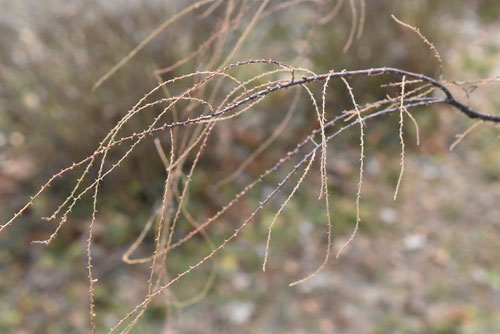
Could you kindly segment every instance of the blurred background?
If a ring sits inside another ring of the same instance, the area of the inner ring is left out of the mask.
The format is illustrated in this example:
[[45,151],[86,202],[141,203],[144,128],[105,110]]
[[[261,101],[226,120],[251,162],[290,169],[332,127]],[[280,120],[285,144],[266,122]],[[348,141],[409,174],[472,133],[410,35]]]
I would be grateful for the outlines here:
[[[219,253],[212,264],[202,267],[171,288],[177,300],[188,300],[200,292],[216,273],[205,297],[186,307],[163,296],[154,301],[132,333],[500,333],[500,149],[498,128],[481,124],[450,153],[455,136],[475,123],[447,106],[413,110],[420,127],[421,144],[415,145],[415,130],[410,121],[405,122],[406,164],[398,200],[392,198],[401,166],[397,114],[366,123],[366,166],[361,203],[361,228],[350,247],[314,278],[293,288],[287,285],[315,270],[323,259],[326,242],[326,216],[322,201],[317,201],[320,181],[318,165],[276,223],[267,272],[261,270],[268,225],[292,186],[281,193],[238,238]],[[94,83],[170,17],[193,2],[189,1],[132,0],[46,1],[0,1],[0,223],[8,221],[53,174],[92,153],[102,139],[121,117],[159,81],[153,71],[170,66],[190,54],[218,31],[229,6],[234,6],[234,17],[244,5],[241,21],[221,39],[219,50],[213,44],[185,63],[160,77],[165,80],[198,70],[214,70],[222,63],[254,17],[262,1],[216,1],[196,9],[160,33],[117,72],[93,91]],[[337,5],[335,1],[269,1],[260,19],[230,61],[270,58],[320,73],[336,70],[389,66],[439,77],[439,66],[431,51],[415,34],[392,21],[391,14],[417,27],[434,43],[442,55],[444,78],[460,100],[467,101],[464,92],[452,82],[500,76],[500,4],[497,0],[465,1],[367,1],[364,31],[343,54],[352,24],[352,10],[346,0],[329,22],[324,19]],[[72,175],[56,181],[17,222],[0,234],[0,333],[83,333],[89,331],[86,243],[92,207],[90,195],[76,205],[66,225],[50,246],[32,245],[31,241],[47,238],[57,225],[39,220],[53,211],[70,193],[77,176]],[[125,164],[107,178],[102,187],[93,250],[98,332],[105,332],[144,298],[149,264],[126,265],[121,259],[161,200],[166,173],[151,137],[143,142]],[[302,95],[293,118],[282,135],[233,181],[220,189],[212,185],[232,173],[277,127],[290,106],[293,91],[273,95],[244,116],[217,126],[191,184],[188,210],[198,221],[211,215],[282,156],[317,125],[314,111],[306,95]],[[356,219],[355,199],[359,172],[359,130],[354,128],[329,144],[328,175],[332,201],[335,253],[350,236]],[[285,174],[266,180],[207,231],[215,242],[221,242],[245,219]],[[210,250],[200,237],[171,253],[171,273],[182,272]],[[500,113],[499,82],[477,88],[470,97],[471,106],[484,113]],[[359,103],[379,100],[388,93],[379,78],[350,80]],[[353,105],[341,82],[331,82],[327,101],[330,117]],[[152,112],[135,117],[129,128],[144,128],[152,119]],[[144,240],[143,255],[153,248],[154,238],[152,231]],[[358,20],[362,4],[355,0]],[[156,136],[162,141],[168,133]]]

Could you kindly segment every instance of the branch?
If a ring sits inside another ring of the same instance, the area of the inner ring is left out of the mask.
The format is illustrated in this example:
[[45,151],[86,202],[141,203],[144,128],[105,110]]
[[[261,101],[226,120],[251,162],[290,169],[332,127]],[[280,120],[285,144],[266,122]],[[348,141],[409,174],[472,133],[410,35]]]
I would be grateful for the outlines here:
[[18,211],[10,220],[0,227],[0,233],[22,214],[33,202],[55,179],[102,154],[111,148],[124,142],[156,133],[165,130],[197,123],[210,121],[215,118],[230,112],[251,101],[265,96],[280,90],[317,81],[335,78],[342,78],[358,76],[370,76],[386,74],[391,74],[421,80],[439,89],[445,94],[446,98],[422,100],[422,106],[439,103],[440,104],[447,104],[457,109],[470,118],[496,123],[500,123],[500,115],[485,114],[474,110],[458,101],[443,83],[426,75],[389,67],[373,68],[361,70],[335,72],[331,72],[323,74],[306,76],[296,80],[294,76],[294,69],[282,63],[271,60],[261,59],[256,59],[232,64],[210,74],[185,93],[176,99],[182,99],[188,93],[214,77],[233,68],[245,65],[254,64],[274,64],[291,71],[292,77],[290,81],[283,81],[251,94],[240,100],[230,104],[223,108],[209,114],[172,123],[166,123],[162,126],[150,129],[124,137],[112,142],[79,162],[75,163],[55,174],[40,189],[21,210]]

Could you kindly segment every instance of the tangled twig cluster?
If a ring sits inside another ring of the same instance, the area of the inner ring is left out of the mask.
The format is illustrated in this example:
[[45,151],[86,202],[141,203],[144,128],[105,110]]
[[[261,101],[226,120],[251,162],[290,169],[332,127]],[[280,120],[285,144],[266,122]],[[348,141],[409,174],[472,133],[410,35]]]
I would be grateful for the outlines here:
[[[151,301],[184,277],[204,264],[241,233],[296,174],[301,173],[291,191],[276,213],[269,227],[263,264],[264,271],[269,259],[272,229],[277,219],[312,169],[318,155],[321,180],[319,199],[324,198],[327,217],[328,241],[324,259],[313,273],[289,285],[296,285],[313,277],[328,263],[332,244],[332,218],[326,168],[328,144],[345,131],[356,126],[360,128],[360,156],[359,179],[356,197],[356,223],[351,236],[337,253],[337,258],[354,238],[360,224],[360,202],[362,191],[365,149],[364,125],[367,121],[392,113],[399,113],[399,138],[401,145],[401,169],[394,196],[396,198],[404,170],[404,119],[407,115],[416,126],[418,143],[418,125],[410,110],[439,104],[450,106],[467,117],[483,122],[500,123],[500,116],[481,113],[458,101],[441,78],[437,80],[423,74],[390,67],[335,71],[319,74],[274,60],[264,59],[248,60],[227,65],[259,19],[295,2],[289,1],[265,11],[267,1],[263,1],[244,32],[217,71],[199,71],[162,81],[130,109],[100,143],[92,154],[54,174],[27,203],[8,221],[0,226],[0,234],[17,220],[57,179],[82,169],[70,194],[46,220],[59,222],[47,239],[34,242],[48,245],[55,239],[75,206],[87,193],[92,192],[93,208],[88,233],[87,248],[91,327],[96,330],[95,317],[94,286],[97,281],[93,271],[91,251],[95,225],[97,221],[98,200],[101,182],[130,156],[141,142],[160,133],[169,133],[167,155],[158,139],[155,144],[165,166],[166,175],[161,206],[144,226],[144,230],[123,257],[126,263],[148,263],[151,267],[145,298],[118,322],[109,332],[114,332],[121,328],[125,333],[141,318]],[[203,221],[197,221],[186,208],[190,184],[202,155],[219,123],[255,110],[257,105],[272,94],[296,88],[292,104],[282,122],[275,130],[272,136],[219,185],[229,182],[245,169],[253,159],[270,145],[287,126],[297,106],[301,90],[305,90],[311,101],[317,121],[317,127],[271,167],[247,185],[213,216]],[[294,164],[287,170],[286,175],[242,222],[237,229],[218,245],[211,241],[206,229],[270,175],[286,167],[289,162]],[[182,245],[200,233],[213,249],[188,269],[171,277],[166,276],[167,258],[170,251]],[[355,77],[383,76],[394,79],[384,86],[396,86],[401,89],[399,95],[360,105],[348,80]],[[158,78],[180,66],[204,51],[240,22],[245,7],[233,18],[234,3],[230,2],[225,19],[219,30],[194,52],[173,65],[155,72]],[[212,7],[204,14],[208,15],[221,1],[203,0],[187,8],[167,21],[95,84],[97,88],[160,32],[176,20],[202,5],[212,3]],[[347,89],[353,108],[336,113],[328,113],[326,96],[334,79],[340,79]],[[127,126],[136,115],[164,105],[151,123],[135,132],[127,134]],[[344,48],[346,52],[355,37],[361,36],[365,17],[365,2],[361,1],[361,17],[358,24],[356,5],[350,0],[354,25]],[[149,257],[133,259],[132,255],[154,226],[154,252]],[[232,73],[253,66],[273,66],[273,70],[266,70],[244,80]],[[182,216],[192,225],[191,231],[177,239],[176,232]],[[216,95],[223,84],[234,86],[217,104]],[[343,1],[339,1],[330,13],[318,22],[325,23],[336,15]],[[311,87],[314,82],[322,82],[321,105]],[[109,164],[109,153],[114,150],[122,155],[115,161]],[[188,88],[175,95],[169,93],[187,81]],[[441,65],[441,59],[434,46],[425,39],[437,56]],[[207,94],[209,84],[214,84],[212,94]],[[91,172],[96,166],[97,173],[94,179]],[[162,92],[166,96],[157,99]]]
[[[300,283],[314,276],[327,263],[331,246],[331,223],[325,164],[326,164],[327,144],[340,134],[358,124],[360,128],[361,162],[356,204],[357,216],[355,228],[351,236],[336,256],[352,241],[360,222],[359,206],[363,174],[364,143],[363,128],[365,122],[376,117],[400,111],[400,138],[402,145],[402,168],[404,164],[403,119],[405,114],[411,116],[409,109],[439,104],[448,104],[470,118],[496,123],[500,122],[500,116],[484,114],[474,110],[458,101],[443,83],[425,75],[388,67],[307,75],[297,78],[297,74],[304,71],[273,60],[250,60],[229,65],[216,72],[198,72],[161,83],[136,104],[108,134],[92,155],[62,170],[51,178],[12,219],[0,227],[0,233],[11,224],[58,178],[80,167],[85,167],[70,195],[47,220],[53,220],[59,217],[59,224],[47,240],[34,242],[49,244],[57,235],[75,204],[89,191],[94,190],[92,219],[89,228],[88,249],[88,267],[91,296],[95,280],[92,270],[91,248],[93,231],[96,218],[99,183],[126,159],[138,144],[150,135],[165,131],[170,131],[170,159],[164,158],[167,174],[162,206],[158,213],[156,229],[155,250],[152,256],[138,262],[150,262],[152,266],[147,297],[112,330],[116,329],[126,320],[136,314],[135,322],[140,317],[151,300],[186,275],[210,259],[240,233],[299,170],[304,169],[293,190],[280,208],[269,228],[263,270],[267,263],[273,223],[300,186],[315,160],[317,152],[321,151],[321,167],[322,183],[320,196],[325,198],[328,220],[328,246],[325,259],[316,272],[290,285]],[[303,87],[310,97],[317,114],[319,126],[273,166],[248,185],[214,216],[201,223],[193,221],[193,230],[178,240],[173,239],[177,223],[184,207],[190,182],[209,137],[218,123],[240,115],[269,95],[294,87]],[[235,232],[197,263],[173,278],[167,279],[159,272],[160,263],[165,264],[168,252],[186,242],[197,234],[202,232],[267,176],[281,168],[291,159],[299,159],[286,176],[260,204]],[[401,95],[359,106],[347,79],[358,76],[368,76],[387,75],[400,77]],[[327,118],[325,102],[328,81],[339,77],[348,88],[355,109],[342,112],[331,120]],[[215,108],[207,101],[192,96],[207,83],[219,77],[230,79],[237,84],[220,105]],[[142,131],[120,137],[119,133],[134,115],[160,103],[168,104],[149,126]],[[177,96],[147,102],[148,97],[161,88],[180,80],[195,77],[202,77],[197,83]],[[232,69],[253,64],[270,64],[278,66],[278,70],[269,71],[242,82],[226,72]],[[157,125],[178,104],[185,100],[199,104],[201,111],[199,115]],[[180,194],[175,194],[173,190],[178,188],[182,173],[180,168],[197,146],[195,155]],[[127,144],[128,148],[125,154],[109,168],[105,168],[108,154],[113,148]],[[184,148],[176,143],[174,132],[177,128],[196,127],[190,140],[184,139]],[[321,111],[308,84],[324,80]],[[290,79],[271,80],[260,84],[254,83],[265,76],[289,71]],[[89,178],[91,167],[100,160],[98,177],[86,187],[82,187],[84,180]],[[328,131],[341,121],[347,123],[333,133]],[[178,205],[173,214],[171,203],[176,196]],[[445,95],[439,98],[430,94],[437,90]],[[90,309],[94,317],[93,303]],[[417,86],[409,89],[410,84]],[[414,81],[405,81],[409,77]]]

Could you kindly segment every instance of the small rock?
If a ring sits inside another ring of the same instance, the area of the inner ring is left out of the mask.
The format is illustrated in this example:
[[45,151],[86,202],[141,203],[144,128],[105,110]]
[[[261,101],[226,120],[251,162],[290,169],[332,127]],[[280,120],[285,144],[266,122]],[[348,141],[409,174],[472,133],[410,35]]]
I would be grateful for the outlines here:
[[404,247],[409,251],[417,251],[423,248],[427,242],[427,238],[423,235],[419,234],[414,234],[409,236],[404,239]]
[[394,224],[398,221],[398,216],[396,210],[392,208],[388,207],[383,207],[379,212],[379,217],[383,223],[390,225]]
[[228,305],[228,316],[230,321],[237,325],[241,325],[248,321],[254,312],[255,308],[254,304],[247,302],[233,302]]

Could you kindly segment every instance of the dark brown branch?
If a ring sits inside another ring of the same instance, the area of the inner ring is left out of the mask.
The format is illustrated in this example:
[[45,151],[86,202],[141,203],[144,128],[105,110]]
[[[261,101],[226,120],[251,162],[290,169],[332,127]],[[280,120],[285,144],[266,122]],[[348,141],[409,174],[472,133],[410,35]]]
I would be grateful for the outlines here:
[[[220,116],[233,110],[255,99],[279,90],[316,81],[320,81],[324,80],[328,77],[333,78],[360,76],[368,76],[386,74],[395,74],[401,76],[405,75],[412,78],[421,80],[430,84],[441,90],[446,95],[446,99],[440,99],[441,103],[448,104],[454,107],[465,114],[470,118],[493,122],[500,123],[500,115],[491,115],[478,112],[463,104],[456,100],[446,86],[440,82],[428,76],[399,69],[386,67],[374,68],[362,70],[346,71],[337,72],[332,74],[328,73],[310,76],[304,76],[300,79],[277,84],[252,94],[214,113],[208,115],[204,115],[194,118],[169,124],[165,124],[161,127],[155,128],[148,131],[133,135],[128,137],[124,137],[117,142],[128,140],[141,135],[151,134],[157,132],[170,128],[178,127],[209,120],[212,118]],[[245,62],[239,64],[247,64]],[[109,149],[105,147],[103,150]]]

